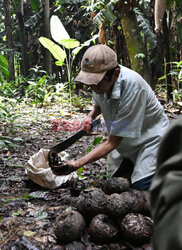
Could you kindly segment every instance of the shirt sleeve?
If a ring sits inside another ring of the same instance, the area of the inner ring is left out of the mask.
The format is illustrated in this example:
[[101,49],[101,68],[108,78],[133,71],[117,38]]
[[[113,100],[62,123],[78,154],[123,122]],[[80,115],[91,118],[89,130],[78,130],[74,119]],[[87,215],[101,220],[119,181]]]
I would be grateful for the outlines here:
[[145,113],[147,94],[146,90],[145,89],[137,88],[129,88],[123,95],[117,108],[116,114],[111,126],[110,134],[117,136],[128,138],[139,138],[141,135]]

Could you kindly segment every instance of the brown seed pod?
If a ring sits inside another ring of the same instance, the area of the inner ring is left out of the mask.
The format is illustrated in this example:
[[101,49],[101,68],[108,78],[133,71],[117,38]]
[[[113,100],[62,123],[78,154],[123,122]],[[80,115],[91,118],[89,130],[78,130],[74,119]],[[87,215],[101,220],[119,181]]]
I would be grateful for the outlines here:
[[109,178],[104,184],[102,188],[102,189],[105,193],[111,195],[109,194],[118,193],[123,193],[121,192],[128,191],[129,189],[129,181],[127,179],[120,177],[111,177],[113,178]]
[[119,231],[118,229],[108,216],[104,214],[100,214],[96,216],[95,216],[90,223],[88,232],[91,238],[91,241],[95,242],[93,243],[105,244],[110,243],[116,240],[118,236]]
[[70,207],[69,207],[63,211],[59,215],[56,219],[55,228],[55,234],[57,238],[58,242],[64,243],[68,243],[80,238],[86,226],[85,223],[85,221],[82,215]]
[[75,205],[78,210],[82,215],[87,217],[89,219],[98,214],[104,213],[106,209],[106,196],[104,192],[100,189],[96,188],[89,188],[82,191],[77,199],[76,205]]
[[117,218],[121,218],[128,213],[131,212],[130,206],[129,206],[133,197],[132,198],[129,192],[122,192],[124,193],[120,194],[115,193],[108,196],[107,203],[107,211],[110,216]]
[[127,191],[120,194],[116,194],[116,193],[110,195],[107,199],[107,211],[109,215],[119,218],[121,218],[125,215],[129,213],[135,212],[138,213],[146,214],[146,211],[148,211],[148,204],[143,192],[144,191],[134,190],[129,190],[131,191]]
[[124,236],[125,240],[131,243],[132,244],[137,246],[150,242],[151,237],[152,235],[152,231],[153,221],[149,217],[139,214],[129,213],[131,214],[127,214],[122,220],[120,225],[121,231],[122,236]]

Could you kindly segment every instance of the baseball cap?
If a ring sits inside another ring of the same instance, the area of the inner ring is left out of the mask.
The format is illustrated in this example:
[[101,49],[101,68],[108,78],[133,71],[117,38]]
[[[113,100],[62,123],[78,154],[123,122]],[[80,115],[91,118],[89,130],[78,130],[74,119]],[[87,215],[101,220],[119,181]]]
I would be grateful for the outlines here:
[[96,45],[92,46],[91,47],[87,49],[82,59],[81,66],[81,70],[77,77],[75,79],[76,82],[81,82],[88,85],[97,85],[103,78],[107,71],[112,69],[116,67],[118,63],[117,60],[117,56],[115,52],[109,47],[105,45],[101,44]]

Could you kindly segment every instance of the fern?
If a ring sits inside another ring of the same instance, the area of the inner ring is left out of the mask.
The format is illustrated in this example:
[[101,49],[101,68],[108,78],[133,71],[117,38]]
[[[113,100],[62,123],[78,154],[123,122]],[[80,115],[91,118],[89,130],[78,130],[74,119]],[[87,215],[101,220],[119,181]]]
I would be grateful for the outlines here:
[[146,39],[149,44],[149,45],[152,49],[156,47],[157,44],[157,40],[156,36],[152,30],[149,24],[148,20],[146,20],[143,16],[142,12],[137,8],[134,8],[133,10],[136,16],[137,21],[140,28],[141,28]]

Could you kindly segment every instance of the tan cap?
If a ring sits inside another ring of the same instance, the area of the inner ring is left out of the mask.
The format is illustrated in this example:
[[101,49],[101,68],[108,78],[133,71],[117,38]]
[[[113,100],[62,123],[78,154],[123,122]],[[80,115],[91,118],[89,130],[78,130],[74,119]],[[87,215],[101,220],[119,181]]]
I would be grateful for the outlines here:
[[96,85],[102,80],[104,76],[107,71],[112,69],[117,66],[117,56],[116,54],[112,49],[105,45],[101,44],[97,45],[95,45],[88,48],[84,55],[82,59],[81,66],[81,70],[77,77],[76,76],[75,81],[85,83],[83,84],[92,85]]

